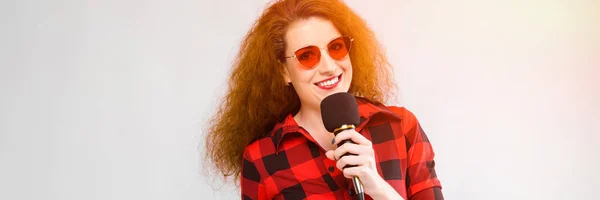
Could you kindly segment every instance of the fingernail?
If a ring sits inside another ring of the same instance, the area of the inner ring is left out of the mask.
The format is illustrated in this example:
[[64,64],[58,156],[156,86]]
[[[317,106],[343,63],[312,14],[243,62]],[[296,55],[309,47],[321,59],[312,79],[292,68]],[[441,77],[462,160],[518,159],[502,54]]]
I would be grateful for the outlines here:
[[335,142],[335,138],[333,138],[331,142],[331,144],[334,144]]

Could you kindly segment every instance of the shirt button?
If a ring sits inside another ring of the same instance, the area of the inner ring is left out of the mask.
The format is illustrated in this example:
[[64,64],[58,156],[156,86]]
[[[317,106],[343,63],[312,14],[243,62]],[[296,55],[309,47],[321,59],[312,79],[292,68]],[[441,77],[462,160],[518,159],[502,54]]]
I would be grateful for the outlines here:
[[330,171],[328,172],[333,172],[334,171],[334,167],[332,166],[330,166],[328,170]]
[[348,191],[349,195],[352,196],[354,195],[354,190],[352,189]]

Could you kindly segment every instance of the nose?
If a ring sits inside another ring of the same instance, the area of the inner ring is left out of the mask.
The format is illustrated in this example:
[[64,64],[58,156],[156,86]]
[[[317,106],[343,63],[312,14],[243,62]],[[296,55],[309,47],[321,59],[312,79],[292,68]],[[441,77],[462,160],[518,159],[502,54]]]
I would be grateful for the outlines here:
[[319,73],[323,74],[324,75],[333,75],[337,66],[334,59],[332,58],[331,58],[326,49],[322,50],[321,51],[321,61],[319,67],[318,65],[319,70],[318,68]]

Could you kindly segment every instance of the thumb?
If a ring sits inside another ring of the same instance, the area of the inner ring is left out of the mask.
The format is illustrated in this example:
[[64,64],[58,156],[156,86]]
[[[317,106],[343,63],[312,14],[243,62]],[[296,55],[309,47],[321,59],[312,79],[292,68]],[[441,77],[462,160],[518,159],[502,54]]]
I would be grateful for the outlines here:
[[334,160],[334,151],[332,150],[328,150],[325,154],[328,159],[333,160]]

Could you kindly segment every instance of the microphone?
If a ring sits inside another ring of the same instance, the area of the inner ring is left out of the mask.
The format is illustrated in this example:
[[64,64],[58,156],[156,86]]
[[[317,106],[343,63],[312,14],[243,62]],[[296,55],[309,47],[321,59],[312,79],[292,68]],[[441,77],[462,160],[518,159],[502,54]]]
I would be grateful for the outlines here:
[[[354,129],[360,123],[360,119],[358,111],[358,105],[355,98],[351,93],[341,92],[330,95],[323,99],[320,105],[322,119],[326,129],[336,135],[345,130]],[[362,183],[358,177],[354,176],[352,180],[355,192],[360,200],[364,200],[364,192]],[[349,139],[338,143],[338,147],[348,142],[355,143]],[[347,165],[343,168],[354,167],[357,165]],[[348,155],[353,155],[355,154],[346,153],[340,157]]]

